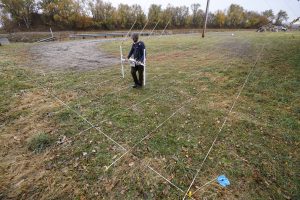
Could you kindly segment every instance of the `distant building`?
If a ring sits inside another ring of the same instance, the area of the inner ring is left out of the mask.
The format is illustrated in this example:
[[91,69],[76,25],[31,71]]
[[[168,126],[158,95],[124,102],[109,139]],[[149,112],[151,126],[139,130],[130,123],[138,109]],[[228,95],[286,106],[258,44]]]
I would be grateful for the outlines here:
[[291,29],[296,30],[294,29],[300,30],[300,22],[297,22],[291,25]]

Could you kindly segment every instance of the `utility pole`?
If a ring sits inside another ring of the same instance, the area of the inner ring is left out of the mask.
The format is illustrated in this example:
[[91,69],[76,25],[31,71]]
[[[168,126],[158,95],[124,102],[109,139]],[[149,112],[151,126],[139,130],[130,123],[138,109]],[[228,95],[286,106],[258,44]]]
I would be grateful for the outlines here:
[[205,21],[203,29],[202,38],[206,37],[205,36],[206,29],[208,17],[209,9],[210,0],[207,0],[206,13],[205,17]]

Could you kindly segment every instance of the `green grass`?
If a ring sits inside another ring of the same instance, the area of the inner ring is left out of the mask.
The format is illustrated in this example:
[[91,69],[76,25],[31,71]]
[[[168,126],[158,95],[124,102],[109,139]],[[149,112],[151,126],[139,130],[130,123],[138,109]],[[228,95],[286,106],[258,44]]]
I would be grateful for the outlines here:
[[[23,140],[16,149],[33,158],[42,158],[40,166],[47,166],[47,172],[33,182],[27,181],[28,191],[20,190],[18,198],[28,198],[37,197],[55,199],[179,199],[185,195],[169,184],[146,166],[149,165],[185,191],[188,187],[212,143],[250,69],[253,65],[264,43],[265,48],[236,105],[208,158],[195,181],[192,191],[219,175],[226,174],[231,182],[231,186],[225,189],[213,183],[194,195],[194,199],[202,199],[208,196],[215,196],[219,199],[298,199],[300,186],[297,177],[297,157],[299,153],[300,111],[299,93],[300,59],[300,34],[296,32],[286,33],[268,33],[236,32],[235,37],[223,35],[208,35],[204,40],[198,35],[183,35],[158,38],[141,38],[146,43],[148,58],[148,83],[144,89],[136,90],[129,88],[117,91],[132,84],[129,68],[126,68],[126,78],[103,83],[106,79],[119,77],[119,66],[112,66],[115,70],[107,71],[97,70],[82,72],[56,72],[42,76],[29,67],[22,58],[31,59],[26,52],[29,46],[21,44],[1,48],[0,57],[1,74],[0,89],[4,95],[0,97],[1,123],[1,141],[5,142],[10,137],[20,137],[20,130],[26,130],[27,139],[41,132],[50,134],[54,141],[65,135],[67,139],[62,145],[52,145],[39,154],[32,154],[22,148]],[[82,132],[90,126],[73,111],[79,113],[94,124],[106,134],[127,149],[134,148],[106,172],[105,168],[125,152],[109,139],[95,129]],[[120,41],[106,42],[99,47],[118,58]],[[46,93],[41,87],[47,88],[71,107],[72,111],[66,108]],[[47,144],[48,139],[38,136],[39,140],[34,140],[32,149],[39,149],[40,145]],[[1,187],[5,188],[4,197],[10,196],[14,190],[5,183],[0,182]],[[1,160],[8,161],[8,155],[14,156],[13,149],[2,149],[7,152]],[[3,170],[2,180],[11,178],[7,170]],[[128,52],[130,45],[129,41],[123,44],[123,52]],[[173,116],[166,121],[178,108],[182,108]],[[148,133],[150,137],[140,142]],[[30,98],[35,98],[29,106]],[[143,103],[130,107],[146,99]],[[156,127],[164,121],[163,126]],[[33,79],[28,80],[27,75]]]
[[52,145],[54,141],[52,137],[47,134],[43,133],[41,133],[31,138],[28,144],[28,148],[31,152],[32,151],[36,153],[39,153],[43,151],[47,148],[51,146]]

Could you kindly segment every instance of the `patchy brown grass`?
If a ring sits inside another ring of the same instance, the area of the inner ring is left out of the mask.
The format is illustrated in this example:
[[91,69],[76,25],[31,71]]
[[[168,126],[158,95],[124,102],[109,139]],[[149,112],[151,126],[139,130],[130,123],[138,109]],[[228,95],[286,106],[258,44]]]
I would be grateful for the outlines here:
[[[33,70],[37,65],[30,66],[30,55],[25,52],[28,46],[18,45],[7,47],[0,54],[0,89],[4,97],[0,97],[1,120],[0,133],[0,180],[1,198],[22,199],[181,199],[184,193],[177,190],[162,178],[146,166],[148,165],[184,190],[188,187],[212,142],[257,55],[261,43],[269,40],[277,43],[270,43],[256,68],[256,73],[251,77],[216,144],[201,171],[192,188],[192,192],[220,174],[226,174],[232,183],[230,187],[224,189],[214,182],[192,196],[196,199],[292,199],[297,196],[296,164],[299,140],[295,133],[299,128],[296,118],[298,116],[297,83],[298,43],[281,34],[264,36],[238,33],[242,37],[210,37],[206,40],[199,40],[198,36],[184,37],[165,37],[160,40],[146,40],[149,51],[149,74],[158,74],[163,76],[151,80],[144,90],[126,90],[106,95],[129,84],[130,76],[121,81],[117,80],[98,86],[103,80],[116,76],[114,71],[71,72],[47,74],[41,76]],[[74,110],[85,117],[128,150],[149,132],[152,136],[142,142],[107,171],[104,169],[125,152],[95,129],[81,132],[90,126],[76,114]],[[39,153],[28,151],[28,142],[41,132],[52,136],[57,142]],[[42,90],[41,86],[45,87],[71,107],[72,111],[66,108]],[[118,42],[106,44],[105,49],[118,55]],[[181,106],[184,106],[178,113],[155,131],[151,132]],[[128,110],[124,109],[152,95],[149,100]],[[28,80],[24,73],[30,76],[34,81]],[[104,119],[108,119],[105,123],[97,124]],[[186,104],[188,98],[194,99]],[[27,62],[24,69],[24,58]]]

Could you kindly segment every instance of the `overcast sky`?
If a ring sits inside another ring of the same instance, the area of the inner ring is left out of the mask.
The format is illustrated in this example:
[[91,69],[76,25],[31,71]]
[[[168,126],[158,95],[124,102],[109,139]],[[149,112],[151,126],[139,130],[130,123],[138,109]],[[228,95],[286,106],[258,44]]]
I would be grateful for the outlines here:
[[[247,10],[262,11],[269,9],[273,9],[276,14],[280,9],[287,11],[289,17],[289,21],[296,18],[300,16],[300,3],[296,0],[211,0],[210,10],[215,11],[219,9],[223,10],[228,8],[230,4],[234,3],[238,4],[242,6]],[[170,3],[175,6],[179,6],[184,5],[189,6],[194,3],[200,3],[203,10],[205,9],[206,5],[206,0],[172,0],[174,1],[166,0],[103,0],[108,1],[112,3],[115,7],[121,3],[125,3],[130,5],[137,4],[141,5],[143,9],[147,12],[148,9],[151,4],[159,4],[165,7]]]

